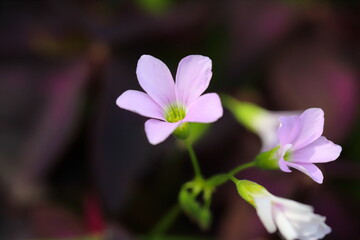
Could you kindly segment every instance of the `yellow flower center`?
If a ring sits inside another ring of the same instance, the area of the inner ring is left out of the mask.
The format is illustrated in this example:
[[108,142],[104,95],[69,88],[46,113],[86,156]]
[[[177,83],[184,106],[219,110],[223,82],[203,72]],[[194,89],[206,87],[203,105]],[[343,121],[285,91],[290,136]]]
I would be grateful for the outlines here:
[[167,122],[174,123],[180,121],[184,119],[186,115],[186,112],[185,107],[180,104],[176,103],[172,104],[170,104],[166,109],[164,115],[165,119]]

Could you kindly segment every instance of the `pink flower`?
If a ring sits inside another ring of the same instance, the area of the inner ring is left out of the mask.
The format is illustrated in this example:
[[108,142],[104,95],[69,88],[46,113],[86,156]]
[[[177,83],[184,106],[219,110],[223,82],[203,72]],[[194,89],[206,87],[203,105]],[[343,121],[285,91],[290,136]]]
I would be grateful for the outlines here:
[[209,93],[200,95],[205,91],[209,84],[212,74],[211,70],[212,66],[211,60],[207,57],[198,55],[191,55],[184,58],[179,63],[175,83],[167,66],[160,60],[149,55],[144,55],[139,58],[136,72],[139,83],[146,93],[134,90],[129,90],[125,92],[118,98],[116,102],[119,107],[131,111],[135,112],[143,116],[151,118],[145,122],[145,132],[150,143],[155,145],[163,141],[175,130],[181,125],[187,122],[191,122],[208,123],[217,121],[223,115],[223,110],[219,96],[215,93]]
[[285,172],[291,172],[290,167],[295,168],[311,177],[315,181],[318,183],[323,183],[323,175],[319,168],[312,163],[322,163],[336,160],[339,156],[342,149],[341,146],[335,144],[322,136],[324,124],[324,113],[322,109],[318,108],[310,108],[303,112],[300,116],[296,115],[283,117],[280,117],[280,126],[278,130],[278,135],[280,146],[278,153],[279,162],[278,163],[281,170]]

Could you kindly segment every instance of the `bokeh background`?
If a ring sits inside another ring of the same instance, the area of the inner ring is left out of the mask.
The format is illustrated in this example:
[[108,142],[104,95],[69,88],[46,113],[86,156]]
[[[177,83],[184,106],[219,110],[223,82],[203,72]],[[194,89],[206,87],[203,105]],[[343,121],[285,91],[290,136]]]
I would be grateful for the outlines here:
[[[333,231],[326,239],[356,239],[360,237],[360,125],[359,118],[360,10],[358,1],[327,0],[240,0],[205,1],[196,0],[76,1],[18,1],[4,0],[0,5],[0,239],[8,240],[63,239],[70,237],[98,236],[108,239],[135,239],[146,236],[158,221],[176,202],[179,189],[184,182],[190,180],[193,174],[186,150],[172,138],[156,146],[151,146],[147,141],[143,128],[145,118],[118,108],[115,103],[116,98],[127,89],[140,89],[135,72],[137,61],[142,54],[150,54],[164,61],[174,75],[180,59],[190,54],[208,55],[213,61],[213,76],[209,90],[229,94],[241,100],[250,101],[273,111],[298,110],[319,106],[325,110],[325,136],[343,146],[343,153],[337,161],[320,166],[325,176],[325,182],[320,186],[303,174],[295,171],[291,174],[253,169],[244,172],[238,176],[256,181],[277,195],[313,205],[315,212],[325,216]],[[227,183],[216,191],[212,205],[214,220],[209,231],[202,231],[182,213],[169,229],[168,234],[183,239],[217,239],[224,240],[279,239],[278,234],[268,235],[252,207],[239,198],[232,183]],[[224,117],[212,125],[195,146],[205,176],[227,171],[239,164],[251,161],[260,149],[261,143],[257,136],[247,131],[225,110]]]

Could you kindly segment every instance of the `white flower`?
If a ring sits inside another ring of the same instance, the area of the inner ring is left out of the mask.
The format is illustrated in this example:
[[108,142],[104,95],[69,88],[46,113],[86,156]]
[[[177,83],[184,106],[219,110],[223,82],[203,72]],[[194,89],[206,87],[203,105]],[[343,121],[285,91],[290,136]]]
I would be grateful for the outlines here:
[[232,179],[236,185],[239,195],[255,207],[258,215],[260,219],[269,233],[274,233],[278,229],[281,234],[283,235],[286,240],[293,240],[297,239],[302,240],[315,240],[320,239],[331,232],[331,228],[325,224],[325,217],[315,214],[311,206],[299,203],[295,201],[278,197],[271,194],[262,186],[252,181]]
[[296,239],[303,240],[313,240],[320,239],[331,232],[331,228],[325,224],[325,217],[315,214],[311,206],[299,203],[291,200],[277,197],[269,193],[267,194],[259,194],[258,196],[254,196],[254,203],[258,215],[268,232],[273,233],[278,229],[286,240],[292,240]]

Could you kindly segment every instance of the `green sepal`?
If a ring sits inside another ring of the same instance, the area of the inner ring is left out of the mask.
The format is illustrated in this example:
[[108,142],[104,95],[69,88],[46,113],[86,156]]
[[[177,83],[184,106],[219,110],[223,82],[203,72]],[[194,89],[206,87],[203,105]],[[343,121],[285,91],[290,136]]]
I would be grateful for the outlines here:
[[278,157],[277,157],[280,146],[278,146],[266,152],[263,152],[257,155],[255,159],[255,165],[260,168],[268,170],[275,170],[279,169],[278,161]]
[[244,200],[248,202],[255,207],[254,196],[267,195],[271,194],[262,186],[254,182],[247,180],[239,180],[235,182],[237,190],[239,194]]
[[183,140],[187,139],[190,135],[190,127],[188,123],[186,122],[185,122],[181,124],[174,130],[173,135],[177,138]]

